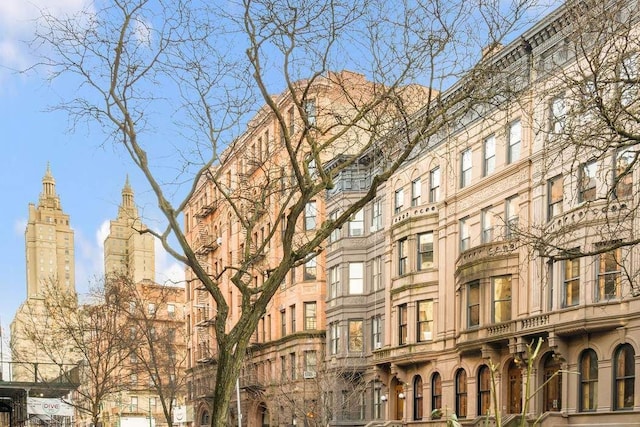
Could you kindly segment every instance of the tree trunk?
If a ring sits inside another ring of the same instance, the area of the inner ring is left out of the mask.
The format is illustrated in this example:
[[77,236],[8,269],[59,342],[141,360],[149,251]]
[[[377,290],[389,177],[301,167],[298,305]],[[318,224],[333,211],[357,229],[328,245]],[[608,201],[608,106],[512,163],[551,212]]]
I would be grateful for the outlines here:
[[216,373],[216,387],[215,385],[212,404],[211,427],[223,427],[227,426],[230,399],[234,392],[236,380],[239,376],[243,358],[236,355],[240,354],[244,354],[244,350],[240,351],[234,351],[231,349],[226,349],[220,348],[218,356],[218,363]]

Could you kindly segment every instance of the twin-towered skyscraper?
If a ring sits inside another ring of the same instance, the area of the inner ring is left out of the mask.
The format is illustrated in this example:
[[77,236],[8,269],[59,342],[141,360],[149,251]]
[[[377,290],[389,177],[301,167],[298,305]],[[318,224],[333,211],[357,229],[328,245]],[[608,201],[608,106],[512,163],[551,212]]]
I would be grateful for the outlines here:
[[[60,360],[52,360],[52,356],[36,350],[33,340],[26,336],[25,325],[40,322],[46,327],[46,319],[37,319],[44,314],[44,296],[50,292],[71,294],[75,298],[76,289],[75,274],[74,232],[71,227],[69,214],[64,212],[55,187],[56,183],[48,164],[42,183],[42,191],[37,205],[30,202],[25,234],[27,299],[20,306],[11,325],[11,345],[14,361],[45,364],[53,362],[60,364]],[[155,264],[154,237],[150,234],[140,232],[146,228],[140,218],[134,200],[134,195],[127,177],[122,193],[122,199],[116,219],[110,221],[110,231],[104,242],[104,267],[105,275],[115,274],[128,276],[136,283],[147,281],[153,282],[155,278]],[[17,368],[13,372],[13,380],[18,381],[34,381],[33,370]],[[46,376],[45,371],[41,369],[40,376]]]

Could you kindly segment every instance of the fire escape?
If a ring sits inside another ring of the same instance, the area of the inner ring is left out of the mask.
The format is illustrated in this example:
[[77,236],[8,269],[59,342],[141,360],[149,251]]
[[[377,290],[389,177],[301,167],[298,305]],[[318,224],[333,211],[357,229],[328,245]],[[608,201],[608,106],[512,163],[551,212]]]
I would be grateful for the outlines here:
[[[215,352],[215,334],[212,327],[215,313],[210,294],[201,282],[194,288],[193,297],[194,301],[193,312],[195,327],[195,358],[198,366],[194,370],[195,377],[194,386],[195,396],[202,398],[211,396],[213,391],[213,377],[211,369],[217,360]],[[211,221],[207,221],[208,217],[215,212],[218,205],[216,201],[208,201],[205,196],[204,203],[196,212],[197,225],[193,248],[197,258],[207,274],[211,275],[213,270],[210,255],[221,245],[221,239],[214,235]]]

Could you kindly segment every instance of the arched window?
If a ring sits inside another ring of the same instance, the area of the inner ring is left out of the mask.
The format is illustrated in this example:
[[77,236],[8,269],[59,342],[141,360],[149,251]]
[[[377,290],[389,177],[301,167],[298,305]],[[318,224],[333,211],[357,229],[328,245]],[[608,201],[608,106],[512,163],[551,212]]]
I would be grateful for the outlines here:
[[433,375],[431,381],[431,409],[432,411],[436,409],[442,409],[442,383],[440,374],[436,372]]
[[458,418],[466,418],[467,414],[467,375],[465,369],[460,369],[456,372],[455,383],[455,394],[456,392],[455,408],[456,414]]
[[489,413],[490,409],[491,386],[491,382],[489,368],[485,365],[480,367],[478,374],[478,398],[477,402],[478,408],[478,415],[483,416]]
[[549,353],[545,359],[544,366],[544,376],[543,380],[545,385],[543,393],[544,407],[544,411],[560,411],[562,407],[561,393],[562,387],[562,376],[559,372],[561,365],[553,353]]
[[615,410],[630,409],[634,408],[635,393],[634,395],[635,372],[635,353],[631,345],[627,344],[622,344],[617,349],[615,353],[614,364],[615,379],[614,390],[614,406]]
[[421,420],[423,417],[423,382],[420,375],[414,376],[413,387],[413,420]]
[[210,424],[210,416],[208,411],[206,410],[204,411],[203,411],[201,415],[200,422],[201,427],[209,426]]
[[580,411],[593,411],[597,409],[597,397],[598,375],[598,362],[596,353],[592,349],[583,350],[579,360],[580,382],[579,397]]

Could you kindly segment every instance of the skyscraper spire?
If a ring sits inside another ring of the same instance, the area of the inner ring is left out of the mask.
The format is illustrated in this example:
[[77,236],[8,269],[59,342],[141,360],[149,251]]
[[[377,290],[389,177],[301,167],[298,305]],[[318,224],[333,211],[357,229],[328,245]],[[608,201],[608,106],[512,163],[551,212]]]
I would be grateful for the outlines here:
[[50,208],[59,209],[60,207],[60,202],[59,198],[56,193],[55,188],[55,180],[52,175],[49,162],[47,162],[47,166],[45,174],[42,179],[43,189],[40,198],[39,202],[40,206],[45,206]]
[[127,173],[126,180],[124,187],[122,191],[122,207],[126,208],[130,208],[135,207],[134,202],[134,194],[129,182],[129,178]]
[[134,193],[130,185],[128,174],[127,174],[124,186],[121,193],[122,199],[118,212],[118,219],[138,220],[138,211],[134,201]]
[[137,283],[144,280],[155,280],[155,265],[154,238],[149,233],[140,233],[147,228],[142,222],[135,204],[133,191],[131,187],[128,174],[121,192],[122,200],[118,209],[118,217],[110,222],[110,231],[104,242],[104,251],[105,273],[127,274]]

